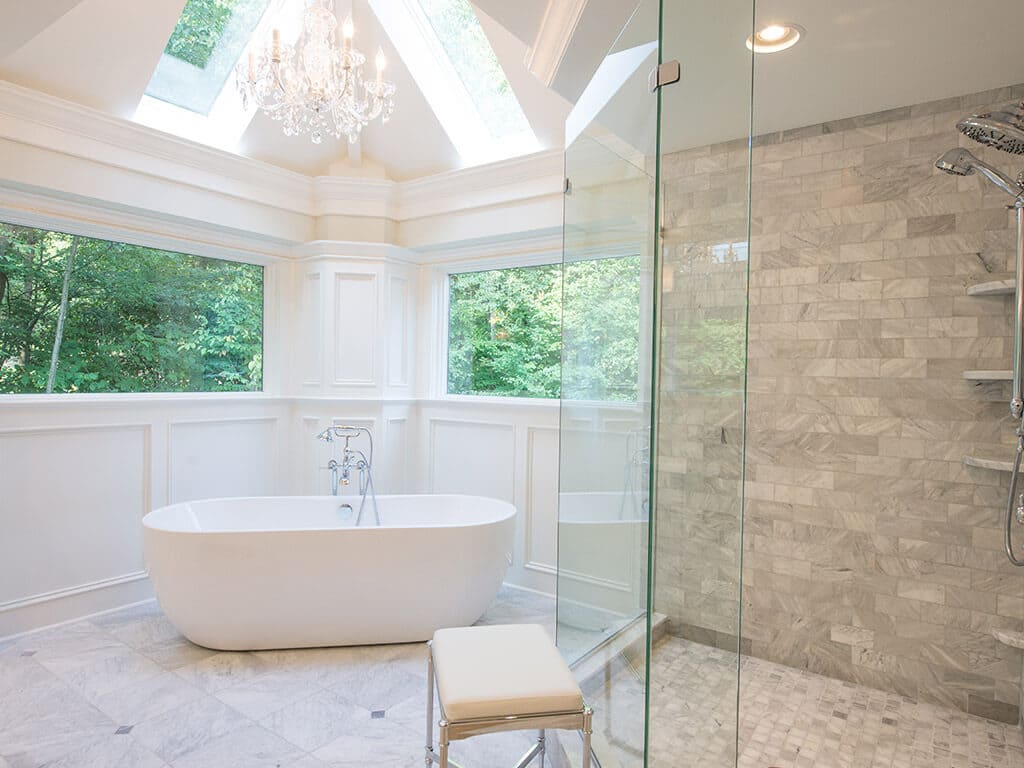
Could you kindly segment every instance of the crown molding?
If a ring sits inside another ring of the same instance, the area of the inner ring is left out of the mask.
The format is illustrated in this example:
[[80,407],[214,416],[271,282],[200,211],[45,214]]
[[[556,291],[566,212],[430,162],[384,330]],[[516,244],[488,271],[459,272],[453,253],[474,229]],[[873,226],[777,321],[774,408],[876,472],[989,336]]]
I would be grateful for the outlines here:
[[409,264],[419,264],[420,260],[415,252],[397,245],[386,243],[375,243],[356,241],[318,240],[292,247],[289,251],[290,256],[299,261],[310,261],[322,259],[332,259],[359,260],[379,262],[397,262]]
[[298,213],[309,214],[313,206],[313,191],[310,178],[302,174],[176,137],[136,123],[4,81],[0,80],[0,137],[37,147],[96,161],[108,166],[145,174]]
[[69,232],[83,236],[215,258],[266,264],[277,262],[288,252],[290,242],[249,232],[240,233],[187,219],[148,211],[143,213],[100,201],[55,193],[49,190],[37,190],[0,180],[0,220],[10,224]]
[[[316,217],[333,215],[384,219],[399,222],[496,207],[526,201],[560,197],[563,183],[563,152],[557,149],[406,181],[330,176],[312,177],[184,139],[62,99],[0,80],[0,138],[13,153],[21,144],[27,151],[51,153],[58,163],[61,156],[89,162],[125,175],[121,178],[108,176],[104,181],[119,193],[106,203],[99,188],[93,204],[98,208],[119,209],[123,218],[130,204],[140,219],[149,210],[144,193],[133,199],[141,178],[152,191],[154,182],[175,184],[179,191],[200,191],[211,196],[203,205],[210,205],[218,198],[265,207],[252,213],[265,222],[268,208],[284,212],[298,226],[296,217],[307,217],[310,232]],[[81,189],[49,189],[48,183],[28,177],[16,180],[37,194],[86,202]],[[153,217],[189,223],[191,212],[168,210]],[[282,234],[274,244],[285,242],[284,252],[302,241]],[[198,232],[216,228],[216,212],[210,208],[211,223],[197,224]],[[0,166],[0,186],[16,187],[15,179],[3,180],[4,169]],[[255,236],[256,241],[275,241],[269,233]]]
[[558,148],[494,163],[449,171],[420,179],[403,182],[400,187],[399,219],[404,221],[472,209],[483,208],[562,193],[564,162],[563,152]]
[[516,266],[551,263],[561,260],[562,248],[562,232],[560,228],[511,233],[434,246],[427,246],[415,249],[416,259],[420,264],[454,267],[481,266],[485,265],[489,268],[498,268],[507,264]]
[[589,0],[548,0],[547,6],[533,44],[527,51],[524,62],[527,68],[547,86],[551,87]]
[[312,179],[314,201],[311,212],[313,216],[336,215],[373,217],[397,220],[400,216],[399,204],[400,192],[400,184],[391,180],[325,176],[320,176]]

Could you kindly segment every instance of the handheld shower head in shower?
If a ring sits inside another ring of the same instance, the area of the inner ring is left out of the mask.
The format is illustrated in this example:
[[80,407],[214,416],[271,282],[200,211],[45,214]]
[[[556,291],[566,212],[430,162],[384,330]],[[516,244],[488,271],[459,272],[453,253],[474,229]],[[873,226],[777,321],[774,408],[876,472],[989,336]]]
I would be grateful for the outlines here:
[[957,123],[958,130],[973,140],[987,146],[1014,154],[1024,154],[1024,102],[1008,105],[1003,108],[970,116]]
[[971,175],[977,171],[990,181],[1008,194],[1014,197],[1020,197],[1024,192],[1020,184],[993,167],[976,157],[970,151],[960,148],[956,148],[948,151],[935,161],[935,166],[941,170],[952,175],[961,176]]

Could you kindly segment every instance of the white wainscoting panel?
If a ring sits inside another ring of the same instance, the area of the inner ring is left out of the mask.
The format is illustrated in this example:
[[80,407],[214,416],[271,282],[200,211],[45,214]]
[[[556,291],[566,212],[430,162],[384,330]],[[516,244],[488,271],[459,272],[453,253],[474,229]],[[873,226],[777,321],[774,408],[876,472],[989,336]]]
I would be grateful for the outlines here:
[[430,425],[429,487],[432,493],[454,493],[487,496],[514,502],[515,433],[512,425],[436,419]]
[[323,322],[321,311],[321,277],[319,273],[308,273],[303,277],[301,309],[301,325],[299,332],[301,351],[301,362],[302,382],[304,386],[316,387],[321,383],[323,353],[322,344],[323,334],[322,330]]
[[557,566],[558,484],[559,436],[557,428],[529,427],[527,431],[527,454],[526,503],[523,511],[525,536],[524,557],[524,568],[553,574]]
[[272,417],[171,421],[168,433],[168,494],[171,503],[203,498],[273,495],[278,492],[278,419]]
[[384,420],[384,432],[382,444],[384,451],[384,460],[381,473],[375,476],[375,482],[380,493],[406,493],[410,487],[408,417],[386,416]]
[[0,431],[0,486],[4,500],[0,507],[0,609],[15,607],[17,603],[106,580],[138,574],[142,570],[140,521],[150,507],[150,428],[146,425],[94,425],[53,428],[34,428]]
[[403,388],[409,386],[410,380],[409,372],[410,322],[410,302],[411,292],[409,286],[409,281],[406,277],[391,275],[389,281],[388,314],[388,330],[385,343],[387,356],[387,382],[389,387]]
[[372,273],[357,273],[347,272],[334,274],[334,313],[333,382],[335,386],[373,387],[377,385],[378,310],[377,275]]

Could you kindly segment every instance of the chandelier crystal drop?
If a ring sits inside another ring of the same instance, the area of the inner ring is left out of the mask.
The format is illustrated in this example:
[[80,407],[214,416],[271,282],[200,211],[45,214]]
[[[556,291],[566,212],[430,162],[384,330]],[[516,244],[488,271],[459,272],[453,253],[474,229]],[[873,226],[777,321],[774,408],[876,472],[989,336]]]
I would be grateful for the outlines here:
[[236,66],[236,82],[245,107],[252,103],[272,118],[282,122],[284,133],[289,136],[308,133],[314,143],[320,144],[325,134],[339,138],[344,134],[352,144],[358,140],[362,129],[378,116],[386,123],[393,112],[395,84],[382,79],[386,61],[382,51],[378,51],[375,62],[376,76],[371,82],[364,79],[363,68],[366,58],[353,44],[354,27],[349,16],[342,26],[342,40],[339,48],[334,0],[307,0],[301,33],[294,45],[282,43],[279,29],[273,29],[271,42],[260,50],[251,50],[247,61]]

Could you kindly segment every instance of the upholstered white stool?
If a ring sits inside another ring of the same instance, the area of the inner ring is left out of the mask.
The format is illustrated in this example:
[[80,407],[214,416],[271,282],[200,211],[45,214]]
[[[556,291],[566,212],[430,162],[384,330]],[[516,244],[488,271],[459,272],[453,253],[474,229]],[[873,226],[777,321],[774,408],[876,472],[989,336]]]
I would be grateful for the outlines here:
[[[449,742],[487,733],[531,729],[539,730],[538,742],[517,762],[516,768],[523,768],[539,757],[540,768],[544,767],[545,729],[566,729],[583,731],[583,768],[591,768],[592,710],[585,704],[582,694],[569,669],[543,627],[536,625],[500,625],[437,630],[429,646],[428,669],[426,763],[428,768],[436,762],[443,768],[455,765],[449,758]],[[435,679],[441,711],[438,750],[433,745],[433,704]]]

